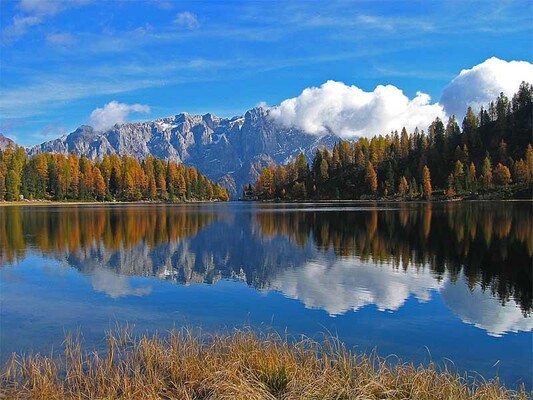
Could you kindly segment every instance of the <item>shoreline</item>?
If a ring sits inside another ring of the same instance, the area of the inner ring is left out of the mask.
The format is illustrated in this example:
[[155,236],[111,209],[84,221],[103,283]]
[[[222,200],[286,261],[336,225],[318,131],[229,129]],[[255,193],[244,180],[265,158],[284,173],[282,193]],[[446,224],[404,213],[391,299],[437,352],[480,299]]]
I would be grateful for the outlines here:
[[122,201],[110,202],[88,201],[74,201],[70,200],[66,201],[45,200],[17,201],[0,201],[0,208],[5,207],[28,206],[33,207],[56,206],[107,206],[114,205],[118,206],[123,205],[176,205],[199,204],[233,203],[272,204],[321,204],[336,203],[340,204],[347,203],[366,203],[395,204],[399,203],[418,204],[474,203],[493,202],[508,203],[512,202],[521,203],[533,203],[533,198],[529,199],[437,199],[433,200],[415,199],[411,200],[407,199],[325,199],[314,200],[312,199],[296,200],[261,200],[255,201],[240,200],[218,201],[205,201],[200,200],[196,201],[175,202],[167,201],[134,201],[130,202]]
[[80,201],[68,200],[64,201],[50,200],[23,200],[21,201],[0,201],[0,207],[21,206],[59,206],[63,205],[67,206],[72,205],[164,205],[197,204],[204,203],[208,204],[215,203],[227,203],[224,201],[210,201],[206,200],[188,201],[179,201],[174,202],[170,201],[133,201],[129,202],[125,201],[106,201],[102,202],[98,201]]

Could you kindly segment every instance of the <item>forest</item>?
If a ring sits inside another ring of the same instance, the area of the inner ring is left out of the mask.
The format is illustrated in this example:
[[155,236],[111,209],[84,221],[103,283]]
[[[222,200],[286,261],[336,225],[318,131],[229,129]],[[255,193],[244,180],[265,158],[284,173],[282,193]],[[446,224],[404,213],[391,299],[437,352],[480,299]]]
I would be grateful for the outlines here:
[[318,148],[311,162],[301,153],[286,165],[271,165],[263,169],[253,188],[250,184],[247,190],[262,200],[347,199],[403,199],[502,198],[531,198],[533,184],[532,105],[533,85],[523,82],[511,100],[503,94],[476,112],[469,106],[461,126],[453,115],[445,123],[437,117],[425,132],[417,129],[409,134],[404,127],[400,132],[360,139],[356,141],[341,141],[336,143],[332,151]]
[[22,199],[32,200],[39,199],[53,200],[114,201],[197,201],[216,200],[227,201],[229,197],[227,191],[198,172],[195,168],[150,157],[140,162],[136,159],[128,156],[111,155],[95,161],[72,154],[66,156],[62,154],[43,153],[28,157],[23,147],[10,147],[0,152],[0,200],[15,201]]

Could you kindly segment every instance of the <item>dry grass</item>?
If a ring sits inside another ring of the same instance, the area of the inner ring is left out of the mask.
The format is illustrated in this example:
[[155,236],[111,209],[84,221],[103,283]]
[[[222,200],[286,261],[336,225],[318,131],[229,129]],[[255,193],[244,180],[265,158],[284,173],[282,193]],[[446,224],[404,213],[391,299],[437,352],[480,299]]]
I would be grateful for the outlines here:
[[259,334],[249,331],[237,331],[230,335],[218,335],[201,338],[187,330],[174,331],[167,335],[133,337],[130,330],[125,329],[108,335],[108,350],[105,356],[94,353],[84,353],[79,340],[66,338],[64,354],[53,358],[36,355],[30,357],[14,356],[4,367],[1,377],[0,398],[21,399],[283,399],[527,399],[528,395],[523,389],[519,392],[508,390],[495,381],[467,382],[466,378],[446,371],[437,371],[434,365],[416,367],[411,364],[391,363],[374,355],[354,355],[335,339],[326,340],[322,345],[310,340],[291,341],[274,334]]

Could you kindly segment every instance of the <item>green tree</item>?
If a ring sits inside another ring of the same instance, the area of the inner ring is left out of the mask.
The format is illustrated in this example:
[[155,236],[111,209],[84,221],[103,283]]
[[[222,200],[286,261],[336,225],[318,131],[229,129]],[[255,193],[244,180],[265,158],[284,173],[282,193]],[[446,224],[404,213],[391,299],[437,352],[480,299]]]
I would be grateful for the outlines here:
[[493,178],[492,171],[492,167],[490,159],[488,155],[484,158],[482,169],[482,181],[483,187],[485,190],[489,189],[492,185]]
[[6,200],[11,201],[15,201],[19,199],[20,191],[20,175],[18,175],[14,169],[10,169],[5,180],[6,192]]
[[464,171],[464,166],[462,162],[458,160],[455,162],[455,166],[453,174],[454,178],[454,182],[453,184],[455,189],[458,193],[462,191],[464,187],[465,176]]

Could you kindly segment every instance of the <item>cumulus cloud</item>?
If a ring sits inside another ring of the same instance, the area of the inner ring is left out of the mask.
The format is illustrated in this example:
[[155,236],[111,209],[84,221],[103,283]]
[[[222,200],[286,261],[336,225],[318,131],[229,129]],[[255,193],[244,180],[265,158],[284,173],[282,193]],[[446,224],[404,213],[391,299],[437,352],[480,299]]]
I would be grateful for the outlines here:
[[533,64],[525,61],[506,61],[493,57],[469,69],[464,70],[445,87],[439,102],[431,103],[430,96],[419,91],[413,99],[408,98],[400,89],[392,85],[378,86],[371,92],[367,92],[355,86],[335,81],[327,81],[319,87],[306,88],[299,96],[285,100],[278,106],[271,109],[270,116],[285,126],[295,127],[312,134],[321,135],[332,133],[345,138],[360,136],[371,137],[378,134],[386,134],[393,130],[400,130],[403,126],[410,132],[416,127],[426,129],[436,117],[446,120],[448,116],[455,115],[461,121],[469,104],[477,110],[482,106],[497,98],[501,91],[510,98],[517,90],[522,81],[533,82]]
[[321,135],[331,133],[347,138],[358,136],[370,137],[379,134],[386,134],[393,130],[399,130],[405,126],[408,131],[412,131],[416,127],[423,129],[427,128],[436,117],[445,118],[445,113],[442,107],[437,103],[431,104],[429,95],[419,92],[411,100],[399,89],[392,85],[383,86],[379,85],[371,92],[367,92],[355,86],[349,86],[344,83],[330,80],[318,87],[307,88],[297,97],[285,100],[278,106],[271,110],[270,115],[276,120],[284,125],[296,127],[312,134]]
[[177,14],[175,20],[174,18],[174,22],[176,25],[184,27],[190,30],[194,30],[200,26],[200,24],[196,15],[190,12],[186,11]]
[[151,111],[148,105],[135,104],[129,105],[124,103],[120,103],[116,101],[108,102],[103,108],[97,108],[93,110],[89,118],[88,122],[95,130],[103,130],[111,127],[117,124],[121,124],[126,122],[130,113],[148,113]]
[[502,92],[510,98],[517,91],[519,86],[522,81],[533,82],[533,64],[525,61],[506,61],[493,57],[469,69],[462,70],[443,91],[440,101],[448,115],[455,115],[461,118],[463,117],[468,106],[478,109],[482,105],[484,106],[492,100],[493,100]]

